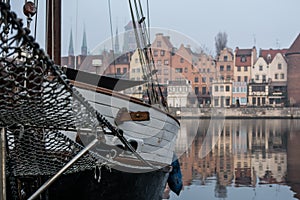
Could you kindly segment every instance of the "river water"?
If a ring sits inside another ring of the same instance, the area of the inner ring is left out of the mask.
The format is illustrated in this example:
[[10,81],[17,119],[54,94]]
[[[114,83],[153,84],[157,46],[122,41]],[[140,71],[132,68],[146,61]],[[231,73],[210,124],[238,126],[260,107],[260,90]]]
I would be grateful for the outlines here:
[[281,200],[300,199],[300,120],[272,120],[268,119],[246,120],[209,120],[190,119],[181,121],[182,126],[177,143],[176,150],[180,161],[184,187],[179,196],[171,192],[166,194],[166,199],[177,200],[184,200],[203,199],[211,200],[215,199],[244,200]]

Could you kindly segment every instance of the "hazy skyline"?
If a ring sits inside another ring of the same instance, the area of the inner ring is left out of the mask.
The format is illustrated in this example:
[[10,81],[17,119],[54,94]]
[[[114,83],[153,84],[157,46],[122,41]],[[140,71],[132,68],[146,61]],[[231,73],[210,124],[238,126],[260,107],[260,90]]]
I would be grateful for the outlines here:
[[[203,0],[187,0],[183,1],[165,0],[161,1],[155,0],[149,0],[150,10],[150,18],[151,26],[166,29],[174,30],[193,39],[203,46],[207,47],[211,52],[215,53],[214,39],[219,31],[228,33],[228,47],[235,49],[236,45],[241,48],[250,48],[254,46],[258,48],[288,48],[300,32],[300,28],[299,24],[300,14],[298,10],[300,6],[300,0],[273,1],[269,0],[254,0],[250,1],[232,0],[223,1],[219,0],[201,1]],[[111,37],[109,18],[109,9],[108,2],[111,1],[112,22],[114,35],[117,27],[120,33],[124,31],[124,27],[130,20],[130,15],[128,1],[116,0],[98,1],[100,0],[62,0],[62,54],[67,55],[70,37],[70,31],[73,30],[73,35],[75,52],[80,52],[84,25],[87,33],[88,50],[90,51],[96,47],[96,45]],[[44,2],[40,1],[39,9],[38,38],[43,47],[44,39]],[[23,5],[23,1],[13,1],[13,8],[20,9]],[[147,9],[144,5],[144,13],[147,14]],[[172,43],[177,47],[181,44]],[[141,1],[146,4],[146,0]]]

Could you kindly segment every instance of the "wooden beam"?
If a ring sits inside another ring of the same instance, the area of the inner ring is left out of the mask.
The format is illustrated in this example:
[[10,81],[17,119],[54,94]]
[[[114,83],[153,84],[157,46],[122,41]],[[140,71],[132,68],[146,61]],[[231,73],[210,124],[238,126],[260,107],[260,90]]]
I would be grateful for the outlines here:
[[55,64],[60,65],[61,63],[61,0],[47,0],[46,7],[47,5],[46,12],[46,47],[47,53],[54,62]]
[[2,200],[6,200],[6,164],[6,142],[5,129],[3,128],[1,128],[0,139],[0,156],[1,154],[0,161],[0,199]]

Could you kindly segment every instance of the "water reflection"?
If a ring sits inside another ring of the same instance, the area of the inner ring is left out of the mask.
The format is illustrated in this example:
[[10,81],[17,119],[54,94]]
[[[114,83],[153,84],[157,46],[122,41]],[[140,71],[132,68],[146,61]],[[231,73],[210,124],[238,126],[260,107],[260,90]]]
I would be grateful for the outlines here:
[[[300,138],[300,120],[226,120],[223,128],[217,127],[215,131],[220,134],[214,134],[210,141],[211,146],[208,154],[203,158],[203,151],[207,150],[208,143],[204,149],[202,144],[206,139],[209,126],[210,120],[181,120],[184,129],[181,130],[180,138],[177,142],[177,152],[185,152],[180,157],[181,168],[183,176],[184,189],[179,197],[171,194],[170,199],[267,199],[300,199]],[[193,124],[199,124],[197,129]]]

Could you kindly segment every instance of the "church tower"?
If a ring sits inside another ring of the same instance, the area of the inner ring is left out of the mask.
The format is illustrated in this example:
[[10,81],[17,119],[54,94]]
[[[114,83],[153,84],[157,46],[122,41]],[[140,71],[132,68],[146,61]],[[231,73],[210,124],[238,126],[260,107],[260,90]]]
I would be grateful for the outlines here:
[[71,28],[70,35],[69,47],[68,52],[68,61],[67,65],[69,68],[73,68],[74,70],[75,66],[75,59],[74,52],[73,37],[72,30]]
[[118,27],[116,30],[115,42],[114,47],[115,45],[114,50],[114,52],[117,54],[121,53],[120,52],[119,38],[118,31]]
[[84,27],[83,39],[82,42],[81,51],[81,55],[86,56],[87,54],[87,44],[86,31]]
[[74,52],[73,37],[72,30],[71,28],[70,35],[69,47],[68,54],[70,56],[74,56]]

